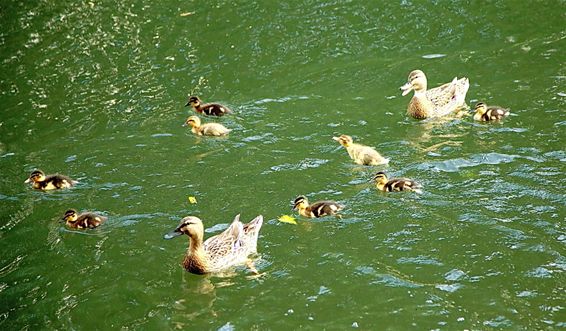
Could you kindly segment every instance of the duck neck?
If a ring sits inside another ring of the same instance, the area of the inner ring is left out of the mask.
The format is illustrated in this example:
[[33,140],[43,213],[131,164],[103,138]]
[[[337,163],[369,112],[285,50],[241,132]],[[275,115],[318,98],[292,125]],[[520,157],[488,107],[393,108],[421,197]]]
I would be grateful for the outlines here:
[[204,249],[202,238],[203,237],[195,236],[194,237],[190,237],[188,250],[183,262],[183,264],[186,270],[192,273],[199,274],[203,274],[207,272],[207,258],[206,253]]

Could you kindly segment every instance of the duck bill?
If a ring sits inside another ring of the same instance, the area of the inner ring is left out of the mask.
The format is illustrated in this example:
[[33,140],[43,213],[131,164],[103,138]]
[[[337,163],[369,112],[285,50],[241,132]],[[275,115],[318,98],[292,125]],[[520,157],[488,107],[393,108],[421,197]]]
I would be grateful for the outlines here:
[[338,137],[332,137],[332,139],[339,142],[340,138]]
[[171,239],[182,235],[184,234],[176,229],[164,235],[164,239]]
[[31,180],[31,178],[29,178],[25,180],[24,183],[29,183]]
[[404,85],[400,87],[400,89],[402,92],[402,96],[404,96],[411,92],[413,89],[413,87],[411,83],[409,82]]
[[191,105],[190,102],[188,102],[185,104],[185,108],[186,107]]

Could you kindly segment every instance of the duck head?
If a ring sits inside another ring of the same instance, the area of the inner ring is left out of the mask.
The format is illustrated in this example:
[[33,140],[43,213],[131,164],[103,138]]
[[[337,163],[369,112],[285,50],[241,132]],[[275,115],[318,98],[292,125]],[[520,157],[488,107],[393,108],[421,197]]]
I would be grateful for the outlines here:
[[375,174],[372,179],[378,184],[383,184],[387,183],[387,177],[385,173],[380,171]]
[[347,147],[354,142],[351,136],[345,135],[341,135],[338,137],[333,137],[332,139],[340,143],[342,146]]
[[188,117],[183,126],[189,126],[193,128],[197,128],[200,127],[201,123],[200,118],[197,116],[193,116],[195,115]]
[[71,209],[66,211],[62,219],[62,221],[64,221],[69,224],[75,223],[77,221],[78,217],[77,211],[73,209]]
[[485,103],[481,102],[480,102],[475,105],[475,112],[480,114],[481,115],[485,114],[487,110],[487,107]]
[[200,105],[201,101],[198,96],[190,96],[186,105],[185,106],[185,107],[188,106],[198,107]]
[[43,171],[39,170],[36,170],[32,172],[29,177],[24,183],[35,182],[40,182],[44,180],[45,180],[45,175]]
[[184,234],[190,236],[188,237],[194,238],[199,236],[203,236],[204,229],[202,221],[198,217],[192,216],[187,216],[182,219],[177,227],[172,231],[164,235],[164,239],[171,239],[180,236]]
[[293,210],[298,210],[298,209],[306,207],[308,204],[308,200],[305,196],[301,195],[296,198],[293,203]]
[[426,91],[427,87],[427,80],[425,75],[423,71],[419,70],[414,70],[409,74],[407,83],[400,87],[400,89],[402,92],[402,97],[414,90],[415,92]]

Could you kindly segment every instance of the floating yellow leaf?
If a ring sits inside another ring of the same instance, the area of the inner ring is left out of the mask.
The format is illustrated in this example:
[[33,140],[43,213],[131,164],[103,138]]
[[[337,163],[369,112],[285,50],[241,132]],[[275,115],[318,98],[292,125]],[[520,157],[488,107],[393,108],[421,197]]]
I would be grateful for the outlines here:
[[194,12],[184,12],[179,15],[182,17],[189,16],[194,14]]
[[196,198],[193,196],[189,196],[188,199],[189,203],[194,204],[198,203],[197,202]]
[[297,223],[294,217],[287,215],[283,215],[278,219],[280,222],[292,224],[296,225]]

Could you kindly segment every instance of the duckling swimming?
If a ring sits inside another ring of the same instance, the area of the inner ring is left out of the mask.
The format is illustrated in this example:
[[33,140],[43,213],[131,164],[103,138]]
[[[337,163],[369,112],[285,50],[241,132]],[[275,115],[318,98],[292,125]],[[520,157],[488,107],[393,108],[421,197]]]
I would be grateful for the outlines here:
[[201,124],[201,119],[197,116],[190,116],[182,126],[191,126],[191,131],[196,134],[202,136],[223,136],[228,134],[231,130],[218,123],[209,123]]
[[507,109],[497,106],[488,106],[484,103],[480,102],[475,105],[475,113],[473,119],[477,121],[490,121],[499,120],[509,115],[510,111]]
[[31,173],[29,177],[24,183],[34,182],[32,186],[34,189],[45,190],[51,190],[58,189],[69,188],[79,182],[66,176],[58,174],[48,175],[46,176],[42,170],[36,170]]
[[353,143],[352,137],[347,135],[342,135],[338,137],[333,137],[334,140],[339,142],[343,146],[345,147],[348,153],[351,158],[356,164],[363,165],[378,165],[387,164],[389,161],[389,159],[383,157],[375,150],[371,147],[355,143]]
[[91,212],[87,212],[79,214],[73,209],[69,209],[71,210],[66,211],[63,219],[66,223],[66,225],[72,228],[82,229],[89,228],[93,228],[97,227],[106,221],[108,217],[101,216]]
[[379,172],[374,175],[373,180],[375,181],[377,189],[386,192],[409,191],[413,191],[418,193],[422,193],[421,189],[421,185],[414,181],[410,179],[404,178],[394,178],[389,180],[384,172]]
[[344,206],[334,201],[330,200],[318,201],[309,206],[308,200],[305,196],[301,195],[294,200],[293,206],[293,210],[298,210],[299,214],[305,217],[312,218],[317,218],[327,216],[335,215],[339,218],[342,217],[336,213],[342,210]]
[[259,215],[247,224],[243,224],[239,219],[241,215],[237,215],[230,226],[224,232],[209,238],[203,242],[204,234],[204,229],[202,221],[198,218],[193,216],[188,216],[182,219],[177,228],[164,236],[165,239],[169,239],[186,234],[189,238],[189,246],[183,261],[184,268],[189,272],[196,274],[216,273],[236,265],[247,264],[254,273],[258,273],[249,260],[250,255],[257,253],[257,243],[259,234],[263,221],[263,217]]
[[192,106],[195,111],[200,114],[203,114],[211,116],[221,116],[233,112],[229,108],[220,104],[216,103],[210,103],[202,104],[202,102],[198,96],[190,96],[186,105],[184,106]]
[[420,119],[445,116],[465,106],[465,99],[469,86],[469,81],[465,77],[460,79],[454,78],[453,81],[427,91],[427,79],[423,71],[419,70],[414,70],[409,74],[407,83],[400,87],[403,96],[407,95],[412,90],[414,90],[414,95],[409,104],[407,110],[407,114],[413,118]]

